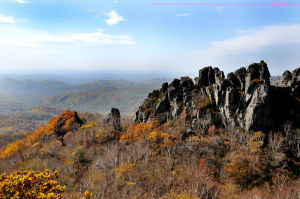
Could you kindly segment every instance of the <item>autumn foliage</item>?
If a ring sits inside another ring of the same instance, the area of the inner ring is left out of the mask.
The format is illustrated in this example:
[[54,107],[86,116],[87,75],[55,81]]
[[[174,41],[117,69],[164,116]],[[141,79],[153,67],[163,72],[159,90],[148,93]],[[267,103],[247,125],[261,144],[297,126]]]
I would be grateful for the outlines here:
[[57,171],[53,172],[53,173],[48,170],[42,172],[29,170],[31,171],[17,171],[10,174],[2,174],[0,177],[0,198],[4,198],[35,199],[58,199],[62,198],[62,195],[65,190],[65,187],[58,184],[56,180],[57,176]]
[[143,122],[135,124],[131,126],[127,129],[126,133],[121,136],[120,139],[121,142],[130,143],[134,142],[142,138],[146,138],[147,135],[154,131],[157,131],[159,127],[159,123],[156,121],[152,121],[154,122],[144,123]]
[[19,152],[20,152],[23,147],[27,147],[32,145],[44,136],[56,135],[57,136],[62,136],[68,132],[74,130],[82,124],[82,122],[77,115],[77,113],[69,110],[67,110],[60,115],[53,118],[44,126],[29,134],[26,138],[22,139],[10,144],[2,151],[0,151],[0,159],[6,158],[11,156]]
[[125,134],[123,134],[120,138],[120,142],[124,142],[128,144],[131,143],[138,141],[142,141],[146,142],[147,141],[156,145],[157,144],[162,146],[166,146],[174,144],[173,143],[170,134],[163,131],[162,127],[160,126],[158,121],[152,121],[154,122],[145,123],[141,122],[133,125],[128,128]]
[[[300,182],[299,175],[300,161],[298,157],[300,144],[300,132],[286,128],[285,133],[279,132],[246,132],[240,129],[225,129],[218,125],[203,122],[196,125],[198,131],[187,129],[185,123],[192,119],[187,117],[184,110],[178,120],[160,124],[156,121],[145,123],[136,123],[128,118],[127,123],[122,121],[123,130],[116,137],[113,130],[103,126],[103,117],[92,114],[80,113],[80,120],[75,112],[68,111],[50,120],[48,124],[30,134],[26,137],[6,146],[0,154],[0,171],[8,173],[0,176],[0,198],[65,198],[69,199],[94,198],[112,199],[121,198],[194,199],[229,199],[233,198],[248,199],[253,198],[276,199],[286,198],[293,199],[299,198]],[[86,122],[82,126],[82,120]]]

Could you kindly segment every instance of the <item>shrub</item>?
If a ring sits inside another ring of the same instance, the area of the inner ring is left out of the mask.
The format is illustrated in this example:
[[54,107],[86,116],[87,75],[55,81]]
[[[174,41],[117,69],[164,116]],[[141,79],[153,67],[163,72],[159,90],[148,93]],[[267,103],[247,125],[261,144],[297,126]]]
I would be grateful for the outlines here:
[[0,159],[8,158],[9,157],[15,154],[20,151],[23,147],[24,146],[24,142],[23,140],[19,140],[14,143],[9,144],[3,151],[3,152],[0,153]]
[[85,190],[84,197],[80,198],[83,199],[92,199],[93,198],[93,194],[89,191],[87,190],[86,192]]
[[251,79],[251,84],[258,83],[260,83],[264,81],[260,79],[253,79],[252,81]]
[[30,199],[34,199],[41,198],[39,199],[61,198],[65,190],[65,187],[58,184],[56,180],[57,176],[57,171],[53,172],[53,174],[50,170],[46,170],[43,172],[29,170],[31,171],[17,171],[10,174],[9,175],[3,174],[0,177],[0,198],[11,198]]
[[150,133],[158,129],[158,122],[156,121],[148,123],[143,123],[143,122],[135,124],[129,127],[128,128],[125,134],[123,134],[120,138],[120,140],[121,142],[130,143],[134,142],[142,138],[144,138]]
[[191,194],[183,193],[179,194],[175,193],[169,193],[159,198],[160,199],[196,199],[198,198],[190,195]]
[[230,179],[235,183],[242,186],[243,187],[247,187],[255,185],[259,185],[263,183],[269,173],[268,169],[271,165],[268,165],[268,159],[266,158],[261,157],[256,154],[252,154],[251,152],[245,151],[240,151],[232,154],[232,156],[229,162],[225,164],[224,169]]
[[121,180],[125,180],[126,176],[126,174],[132,171],[133,171],[136,166],[135,164],[131,163],[132,164],[123,163],[119,165],[115,170],[117,179]]
[[249,142],[251,151],[253,152],[257,152],[264,144],[265,134],[261,131],[257,132],[255,132],[252,138],[250,138]]
[[92,121],[87,124],[81,126],[80,129],[89,129],[93,128],[98,124],[94,121]]
[[147,138],[148,141],[159,144],[162,143],[162,146],[166,146],[172,144],[174,143],[169,139],[170,137],[171,136],[167,133],[156,131],[152,131]]

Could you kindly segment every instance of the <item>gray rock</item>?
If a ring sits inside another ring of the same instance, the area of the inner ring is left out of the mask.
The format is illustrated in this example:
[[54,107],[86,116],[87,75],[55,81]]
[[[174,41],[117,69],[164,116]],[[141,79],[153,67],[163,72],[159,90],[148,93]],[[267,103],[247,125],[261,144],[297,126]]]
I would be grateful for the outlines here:
[[160,115],[158,114],[164,113],[170,111],[170,103],[167,98],[168,97],[165,97],[161,100],[160,100],[156,106],[155,111],[155,115]]
[[121,123],[121,117],[119,109],[115,108],[112,108],[110,113],[107,116],[104,121],[105,121],[105,123],[112,127],[116,130],[122,130]]
[[162,92],[165,93],[167,91],[168,87],[168,82],[166,82],[162,84]]
[[245,91],[246,93],[251,84],[256,83],[261,81],[262,82],[268,85],[270,85],[270,74],[267,65],[264,61],[259,62],[261,63],[255,63],[250,65],[247,70],[245,78]]
[[225,127],[229,128],[240,127],[249,130],[257,131],[262,130],[272,130],[280,128],[283,122],[290,119],[296,125],[300,125],[300,102],[296,99],[300,99],[300,68],[290,72],[284,72],[283,83],[286,87],[278,87],[270,85],[270,74],[266,63],[262,61],[258,63],[251,64],[247,69],[243,67],[237,70],[233,73],[229,73],[226,80],[224,77],[224,73],[217,68],[205,67],[199,71],[199,77],[195,78],[195,84],[190,78],[186,77],[180,79],[174,79],[171,84],[164,83],[160,91],[152,91],[137,112],[136,119],[137,122],[145,122],[153,120],[152,114],[162,123],[170,120],[174,120],[178,119],[183,110],[186,114],[185,121],[191,127],[186,127],[197,133],[197,126],[204,121],[208,124],[214,124],[218,127]]
[[254,88],[252,93],[247,93],[246,102],[247,106],[244,115],[243,121],[239,121],[245,129],[249,130],[253,130],[255,131],[267,129],[273,125],[272,123],[271,114],[271,110],[269,106],[270,104],[269,86],[266,84],[260,84],[262,85],[258,85],[255,89]]
[[293,80],[293,76],[291,72],[288,70],[287,70],[283,73],[282,78],[283,76],[282,85],[283,86],[287,86],[285,87],[291,86]]
[[238,89],[242,91],[246,90],[245,89],[245,79],[246,73],[247,71],[245,67],[243,67],[239,69],[234,72],[234,73],[239,81],[240,83],[240,87]]
[[229,73],[227,76],[228,81],[232,84],[232,86],[241,90],[241,83],[240,81],[234,73]]
[[214,84],[220,80],[220,79],[224,79],[224,73],[217,68],[213,68],[210,66],[208,67],[206,67],[200,70],[199,73],[198,86],[209,86]]

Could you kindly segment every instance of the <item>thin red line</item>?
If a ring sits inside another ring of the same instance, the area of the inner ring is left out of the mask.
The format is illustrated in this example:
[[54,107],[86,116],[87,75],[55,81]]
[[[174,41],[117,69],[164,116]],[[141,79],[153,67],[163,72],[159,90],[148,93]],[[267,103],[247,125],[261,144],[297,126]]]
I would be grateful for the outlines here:
[[185,6],[189,5],[196,6],[300,6],[300,3],[296,4],[297,3],[291,3],[273,4],[263,4],[257,3],[235,4],[231,4],[213,3],[150,3],[150,5],[154,5],[169,6]]

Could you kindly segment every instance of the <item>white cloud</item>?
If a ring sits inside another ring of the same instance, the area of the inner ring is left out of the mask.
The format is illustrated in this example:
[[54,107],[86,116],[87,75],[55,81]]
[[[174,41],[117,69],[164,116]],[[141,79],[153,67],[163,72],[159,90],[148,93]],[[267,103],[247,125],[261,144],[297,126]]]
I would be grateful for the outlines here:
[[276,60],[276,65],[278,72],[280,68],[279,64],[300,64],[293,56],[288,56],[293,54],[293,52],[300,52],[300,24],[295,24],[293,25],[287,25],[267,26],[257,29],[253,29],[246,31],[238,31],[239,35],[235,37],[229,38],[222,41],[217,41],[211,42],[211,47],[207,48],[208,49],[197,50],[190,52],[190,62],[193,64],[199,64],[203,66],[210,65],[223,66],[227,72],[233,70],[232,67],[242,63],[249,62],[249,64],[254,61],[260,61],[260,59],[270,60],[269,62]]
[[[120,60],[120,64],[126,63],[125,59],[132,56],[126,56],[129,54],[123,52],[125,48],[136,43],[130,35],[114,34],[105,33],[104,31],[100,30],[83,33],[70,32],[62,33],[54,33],[46,32],[34,29],[25,28],[17,25],[12,25],[0,24],[0,67],[1,71],[23,71],[32,70],[36,71],[47,70],[60,70],[64,69],[71,70],[77,69],[82,70],[95,67],[117,67]],[[124,56],[122,63],[119,56]],[[132,47],[128,47],[128,49],[132,49]]]
[[0,23],[11,23],[11,24],[15,23],[15,21],[14,17],[10,16],[6,16],[0,15]]
[[121,44],[128,45],[135,44],[135,41],[128,35],[116,35],[106,34],[100,29],[99,28],[96,32],[86,33],[73,33],[63,36],[52,36],[52,35],[45,38],[43,39],[45,40],[40,42],[51,42],[70,43],[74,43],[80,45],[102,45],[117,44]]
[[27,1],[23,0],[15,0],[16,2],[24,4],[25,3],[27,3]]
[[53,34],[36,30],[26,29],[14,26],[15,27],[0,26],[0,48],[4,49],[9,47],[10,49],[14,48],[27,47],[34,47],[45,48],[49,47],[74,46],[90,46],[111,45],[115,44],[122,45],[131,45],[136,43],[131,36],[127,35],[113,35],[105,33],[100,29],[94,32],[84,33],[75,33]]
[[191,13],[181,13],[174,16],[180,17],[184,17],[191,16]]
[[115,10],[113,10],[105,14],[109,17],[107,18],[109,19],[105,20],[106,24],[111,26],[114,25],[115,25],[123,21],[125,21],[125,18],[124,18],[118,14]]
[[255,52],[260,50],[266,47],[283,44],[300,43],[300,34],[299,36],[300,28],[300,24],[296,25],[274,26],[268,26],[250,33],[221,41],[212,42],[213,47],[209,50],[212,51],[222,53],[236,53]]

